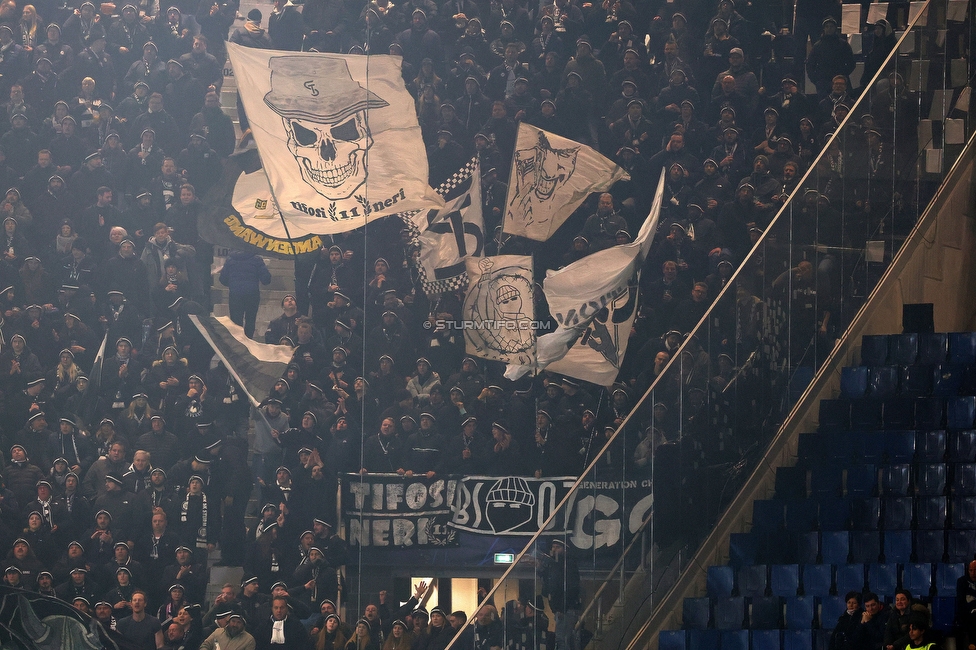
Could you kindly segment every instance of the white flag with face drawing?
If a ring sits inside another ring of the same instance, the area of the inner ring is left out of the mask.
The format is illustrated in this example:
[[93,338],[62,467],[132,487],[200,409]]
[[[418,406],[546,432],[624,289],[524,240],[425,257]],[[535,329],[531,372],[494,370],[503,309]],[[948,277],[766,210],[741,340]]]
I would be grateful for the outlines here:
[[[418,209],[440,208],[445,202],[428,184],[428,169],[423,143],[413,101],[402,81],[399,56],[354,56],[262,50],[227,44],[241,98],[277,205],[292,237],[314,234],[331,234],[352,230],[382,216]],[[258,229],[267,223],[244,224]]]
[[616,181],[629,179],[627,172],[592,148],[521,122],[519,128],[510,176],[508,199],[503,225],[503,232],[540,241],[546,241],[586,199],[590,193],[608,190]]

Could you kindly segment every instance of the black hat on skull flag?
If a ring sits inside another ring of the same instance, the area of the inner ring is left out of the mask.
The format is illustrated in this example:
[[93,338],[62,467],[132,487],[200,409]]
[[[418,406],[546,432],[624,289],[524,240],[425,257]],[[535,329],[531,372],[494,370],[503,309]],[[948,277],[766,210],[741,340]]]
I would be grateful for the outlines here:
[[264,97],[265,104],[282,117],[288,119],[307,119],[312,121],[332,123],[339,122],[367,108],[382,108],[388,106],[387,102],[374,93],[364,88],[351,76],[346,61],[339,59],[314,59],[296,56],[271,57],[269,64],[271,71],[271,89]]

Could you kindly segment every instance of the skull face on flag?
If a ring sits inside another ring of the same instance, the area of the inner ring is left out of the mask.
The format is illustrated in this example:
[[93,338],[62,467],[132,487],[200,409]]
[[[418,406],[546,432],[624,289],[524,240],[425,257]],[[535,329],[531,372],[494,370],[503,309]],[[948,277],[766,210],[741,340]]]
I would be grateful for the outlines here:
[[264,102],[281,117],[288,138],[287,145],[295,160],[303,180],[321,196],[334,201],[348,198],[365,183],[367,178],[366,155],[373,142],[365,115],[369,109],[387,107],[388,103],[353,79],[345,61],[338,59],[316,60],[296,55],[270,58],[271,90],[265,95]]

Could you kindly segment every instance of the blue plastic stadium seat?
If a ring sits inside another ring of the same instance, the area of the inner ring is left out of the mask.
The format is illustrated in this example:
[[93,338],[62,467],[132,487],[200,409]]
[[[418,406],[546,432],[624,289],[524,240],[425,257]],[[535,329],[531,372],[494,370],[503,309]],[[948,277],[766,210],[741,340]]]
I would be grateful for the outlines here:
[[919,497],[916,503],[916,527],[921,530],[940,530],[945,529],[947,513],[947,498],[943,496]]
[[885,564],[873,563],[868,565],[868,586],[871,591],[880,595],[888,595],[893,594],[897,587],[898,583],[898,564]]
[[912,592],[913,596],[917,598],[928,598],[931,589],[933,569],[932,564],[926,563],[913,563],[904,565],[902,575],[902,586]]
[[976,549],[976,530],[951,530],[946,533],[946,550],[949,562],[968,562],[972,560]]
[[[897,366],[875,366],[870,368],[868,379],[868,383],[867,396],[876,399],[885,399],[893,396],[898,392],[899,378],[899,370]],[[849,396],[853,399],[857,396]]]
[[714,628],[718,630],[736,630],[742,628],[745,618],[745,599],[740,596],[735,597],[721,598],[714,599]]
[[964,496],[969,496],[976,495],[976,463],[956,463],[951,467],[952,477],[952,481],[950,485],[950,493],[955,495]]
[[728,597],[731,596],[734,588],[734,569],[730,566],[709,566],[707,570],[706,587],[707,593],[710,598]]
[[849,528],[850,512],[850,500],[845,498],[837,497],[821,497],[816,499],[819,504],[819,518],[820,526],[822,531],[845,531]]
[[[889,426],[883,415],[888,401],[877,399],[863,399],[859,400],[851,400],[850,421],[851,430],[863,430],[868,431],[886,428],[897,428],[903,426],[899,424]],[[908,424],[905,428],[911,428],[912,424]]]
[[[882,428],[887,430],[904,429],[915,429],[915,406],[912,400],[901,398],[887,399],[883,402],[884,407],[882,425],[874,428]],[[856,408],[852,410],[852,423],[853,421],[853,415]]]
[[814,623],[816,607],[816,599],[812,596],[803,596],[785,599],[785,615],[784,620],[786,629],[796,630],[799,629],[810,629]]
[[889,497],[884,499],[884,509],[883,522],[885,530],[897,530],[910,528],[912,525],[913,511],[913,499],[910,497]]
[[949,333],[949,354],[948,358],[951,363],[965,364],[970,365],[976,363],[976,332]]
[[933,376],[932,395],[938,397],[952,397],[958,395],[966,377],[967,367],[953,364],[941,364],[934,367]]
[[938,364],[943,362],[946,358],[948,350],[948,335],[945,333],[928,333],[919,335],[918,346],[918,364]]
[[783,650],[813,650],[813,637],[812,630],[807,629],[805,630],[787,630],[783,632]]
[[937,597],[933,599],[932,606],[932,624],[933,628],[945,634],[952,631],[955,617],[955,596],[952,597]]
[[801,433],[798,440],[797,459],[797,465],[806,468],[817,465],[821,465],[825,462],[826,456],[825,446],[826,438],[823,433],[819,432],[813,433]]
[[889,338],[889,363],[899,365],[911,365],[915,363],[918,357],[918,334],[914,333],[891,335]]
[[823,466],[811,472],[810,489],[812,495],[822,495],[841,496],[843,487],[843,479],[842,468],[837,467]]
[[851,533],[851,550],[850,557],[853,562],[858,563],[874,563],[879,561],[879,557],[881,553],[881,540],[880,535],[877,530],[868,530],[864,531],[855,531]]
[[911,463],[915,454],[915,431],[911,430],[903,430],[895,431],[886,431],[885,442],[885,458],[887,463]]
[[915,491],[918,496],[934,496],[941,495],[945,493],[947,479],[947,465],[942,463],[925,463],[916,465],[915,480]]
[[753,529],[760,532],[766,532],[783,529],[784,524],[785,502],[778,500],[755,500],[753,503]]
[[972,462],[976,461],[976,430],[971,429],[950,432],[949,437],[949,442],[948,459],[952,462]]
[[782,603],[780,598],[775,596],[768,597],[756,597],[751,599],[750,618],[750,627],[753,629],[776,629],[780,627],[782,615]]
[[829,564],[808,564],[803,566],[803,587],[805,596],[810,597],[825,597],[829,595],[832,584],[832,566]]
[[933,530],[919,530],[915,532],[915,538],[914,545],[916,558],[915,561],[922,563],[933,563],[945,561],[945,530],[941,529]]
[[777,499],[793,500],[804,499],[806,496],[806,467],[802,466],[796,466],[790,467],[783,466],[776,468],[775,493]]
[[850,497],[861,498],[877,496],[878,491],[878,471],[876,466],[872,464],[867,464],[848,468],[846,476],[846,494]]
[[749,630],[731,630],[721,632],[720,641],[722,650],[749,650]]
[[906,563],[911,561],[912,549],[912,532],[908,530],[901,531],[886,531],[882,533],[882,544],[885,563]]
[[795,534],[795,559],[798,564],[813,564],[818,561],[820,542],[820,532],[808,532]]
[[920,462],[935,463],[940,463],[944,461],[946,456],[948,444],[948,436],[945,430],[933,430],[929,431],[919,431],[916,435],[916,460]]
[[907,464],[892,464],[883,468],[881,474],[881,494],[886,497],[899,497],[908,496],[911,485],[911,466]]
[[800,533],[816,530],[818,526],[818,502],[809,498],[804,500],[792,501],[787,502],[786,507],[786,529],[791,532]]
[[958,495],[952,496],[952,505],[951,516],[953,528],[959,530],[976,530],[976,499],[971,495]]
[[888,335],[867,335],[862,336],[861,355],[861,365],[871,366],[874,365],[882,365],[887,362],[889,347],[889,339]]
[[931,365],[913,365],[900,368],[900,394],[904,397],[925,397],[931,395],[933,382],[933,370]]
[[858,564],[843,564],[836,567],[835,581],[837,593],[846,593],[849,591],[856,591],[860,592],[864,589],[865,579],[864,564],[856,563]]
[[919,398],[914,400],[915,404],[915,427],[918,429],[938,429],[943,427],[944,416],[945,412],[945,399],[933,397],[931,398]]
[[940,563],[936,564],[936,575],[935,586],[937,596],[950,596],[955,594],[956,584],[957,579],[964,574],[966,564],[962,563]]
[[710,619],[711,603],[710,599],[706,597],[699,598],[685,598],[683,601],[683,625],[684,629],[695,630],[703,630],[708,628]]
[[796,596],[799,585],[799,564],[775,564],[770,567],[769,587],[772,595],[779,597],[791,597]]
[[781,634],[780,630],[752,630],[751,634],[752,650],[781,650]]
[[790,555],[791,553],[790,534],[784,531],[772,531],[774,532],[764,533],[758,537],[757,561],[766,564],[786,563],[791,561]]
[[976,396],[959,396],[946,399],[946,427],[952,429],[969,429],[973,428],[976,417]]
[[820,629],[813,629],[814,639],[814,650],[830,650],[831,631]]
[[820,616],[821,628],[831,630],[835,628],[840,616],[846,613],[847,609],[845,598],[846,592],[838,596],[830,596],[822,598]]
[[746,597],[761,597],[765,595],[767,587],[767,565],[754,565],[742,567],[737,570],[737,586],[739,595]]
[[849,431],[831,431],[824,434],[825,458],[825,464],[810,469],[818,469],[824,465],[831,466],[846,466],[855,460],[855,442],[856,436],[852,436]]
[[851,500],[851,522],[853,530],[877,530],[880,524],[881,508],[881,503],[879,498],[862,498]]
[[659,650],[686,650],[686,630],[667,630],[660,632],[658,642]]
[[856,458],[856,465],[847,467],[850,468],[862,464],[881,464],[885,459],[885,449],[887,432],[883,431],[871,431],[859,433],[853,441],[853,446]]
[[755,536],[751,533],[732,533],[730,536],[729,548],[730,564],[733,568],[737,568],[755,563],[757,555],[757,542]]
[[847,563],[850,550],[850,534],[845,530],[838,530],[836,531],[825,531],[821,533],[821,551],[822,561],[826,564],[842,564]]
[[850,409],[851,402],[847,400],[821,400],[819,407],[819,430],[822,432],[846,430],[850,427]]
[[714,650],[720,647],[720,634],[719,630],[699,629],[688,630],[687,637],[687,650]]
[[859,399],[863,397],[867,389],[869,370],[867,366],[856,366],[854,367],[843,367],[841,377],[841,394],[844,399]]

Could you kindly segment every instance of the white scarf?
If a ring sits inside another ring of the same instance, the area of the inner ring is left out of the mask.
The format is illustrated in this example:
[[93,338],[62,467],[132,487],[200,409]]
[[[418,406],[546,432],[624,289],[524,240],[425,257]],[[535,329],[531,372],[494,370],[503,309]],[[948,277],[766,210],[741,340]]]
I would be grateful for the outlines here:
[[273,624],[272,634],[271,641],[272,644],[285,644],[284,629],[284,621],[279,621],[275,620]]

